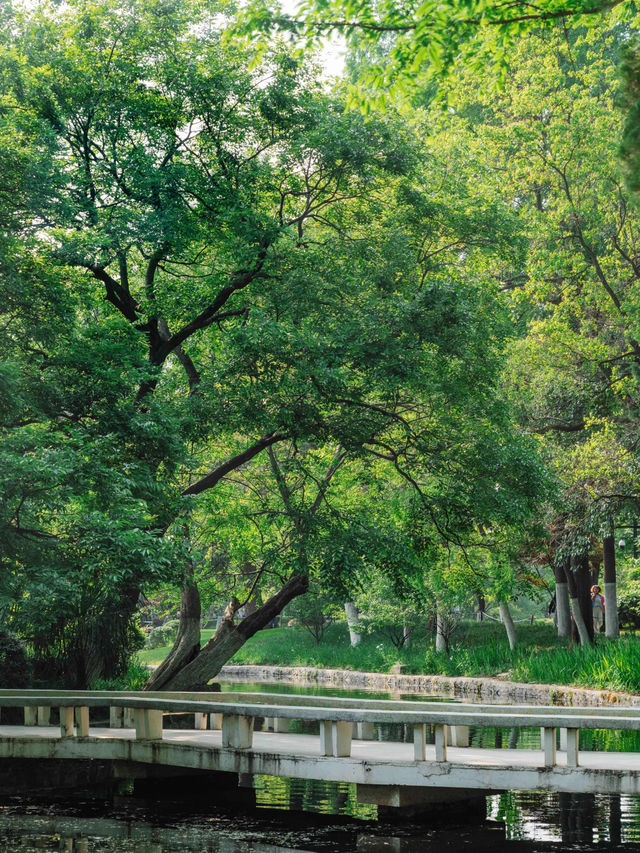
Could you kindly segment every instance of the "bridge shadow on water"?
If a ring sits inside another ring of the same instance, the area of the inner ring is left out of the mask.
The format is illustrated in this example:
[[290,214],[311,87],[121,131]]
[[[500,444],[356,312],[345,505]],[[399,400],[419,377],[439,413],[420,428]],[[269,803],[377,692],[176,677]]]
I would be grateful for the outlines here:
[[12,761],[0,782],[0,853],[93,853],[245,853],[285,853],[435,853],[466,850],[519,853],[568,850],[595,851],[611,850],[640,852],[640,798],[614,795],[523,793],[510,792],[488,797],[486,817],[478,820],[463,812],[447,816],[446,821],[391,822],[374,807],[357,804],[354,785],[265,777],[240,778],[238,786],[207,783],[205,778],[116,782],[98,762],[63,762],[57,775],[51,766],[27,769]]

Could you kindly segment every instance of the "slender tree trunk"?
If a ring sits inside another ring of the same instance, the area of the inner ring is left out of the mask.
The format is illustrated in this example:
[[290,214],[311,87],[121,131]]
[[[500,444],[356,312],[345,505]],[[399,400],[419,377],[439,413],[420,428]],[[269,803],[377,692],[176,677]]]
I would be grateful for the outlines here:
[[575,626],[577,631],[580,644],[584,646],[589,645],[591,641],[583,616],[580,606],[577,581],[573,571],[567,564],[565,567],[571,605],[571,610]]
[[410,648],[412,643],[413,630],[413,626],[407,625],[406,622],[403,626],[403,648]]
[[619,636],[618,612],[617,607],[617,588],[614,533],[612,527],[611,532],[603,541],[604,583],[605,613],[605,633],[607,638],[614,639]]
[[569,594],[566,574],[562,566],[554,565],[554,573],[556,584],[555,589],[556,599],[557,632],[559,637],[569,637],[571,633],[571,622],[569,598]]
[[152,688],[148,682],[145,689],[189,690],[201,687],[217,675],[221,668],[242,646],[247,640],[261,629],[266,627],[275,616],[279,615],[285,606],[296,597],[305,593],[308,588],[308,577],[304,575],[292,575],[279,591],[253,613],[245,618],[236,626],[232,621],[238,605],[237,599],[230,602],[219,630],[203,647],[192,661],[175,672],[161,685]]
[[478,606],[476,616],[476,621],[483,621],[486,608],[486,604],[485,599],[483,595],[479,595],[477,599]]
[[436,613],[436,637],[435,648],[437,652],[448,652],[448,643],[446,631],[446,621],[439,608]]
[[500,618],[504,625],[511,650],[513,651],[517,644],[517,636],[512,616],[507,602],[499,602],[499,608]]
[[580,608],[589,638],[589,642],[593,643],[594,638],[593,611],[591,596],[591,572],[588,557],[586,554],[578,563],[575,574],[578,592],[578,599]]
[[350,639],[350,643],[351,647],[355,647],[360,644],[362,636],[358,629],[359,627],[359,618],[357,606],[352,602],[345,602],[344,607]]

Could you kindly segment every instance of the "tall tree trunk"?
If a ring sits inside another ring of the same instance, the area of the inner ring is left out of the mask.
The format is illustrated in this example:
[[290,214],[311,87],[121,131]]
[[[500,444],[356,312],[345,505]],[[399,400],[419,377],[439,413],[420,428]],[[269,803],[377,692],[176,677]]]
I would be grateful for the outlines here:
[[403,648],[410,648],[412,644],[413,631],[414,627],[405,623],[403,626]]
[[192,577],[190,581],[181,590],[180,622],[178,632],[172,648],[168,656],[156,669],[145,686],[146,690],[163,690],[169,681],[184,667],[194,660],[200,651],[201,607],[199,591]]
[[499,608],[500,618],[504,625],[511,650],[513,651],[517,644],[517,636],[512,616],[508,604],[505,602],[499,602]]
[[362,636],[358,629],[359,627],[359,618],[357,606],[352,602],[345,602],[344,607],[350,639],[350,643],[351,647],[356,647],[361,643]]
[[578,587],[574,572],[567,563],[565,565],[565,570],[571,605],[571,610],[579,641],[581,645],[585,646],[590,644],[591,640],[585,623],[580,605]]
[[578,594],[578,600],[584,623],[586,627],[589,638],[589,642],[593,643],[594,638],[593,611],[591,596],[591,573],[588,556],[584,554],[584,557],[579,561],[575,572]]
[[569,637],[571,633],[571,623],[569,595],[566,572],[561,566],[554,564],[554,571],[555,581],[557,632],[559,637]]
[[605,611],[605,633],[607,638],[614,639],[619,636],[618,611],[617,606],[617,587],[615,553],[615,541],[612,524],[610,534],[603,539],[604,585]]
[[446,620],[441,611],[438,607],[436,614],[436,635],[435,650],[438,652],[448,652],[448,640],[446,626]]
[[237,626],[233,624],[233,618],[238,604],[237,600],[230,602],[219,630],[202,648],[195,658],[177,671],[173,672],[162,684],[151,687],[149,682],[144,689],[188,690],[199,688],[206,684],[217,675],[221,668],[244,644],[247,640],[261,629],[266,627],[275,616],[279,615],[285,606],[296,597],[305,593],[308,588],[308,577],[304,575],[292,575],[279,591],[253,613],[242,620]]
[[478,605],[476,616],[476,621],[483,621],[486,608],[486,603],[485,599],[483,595],[478,595],[477,601]]

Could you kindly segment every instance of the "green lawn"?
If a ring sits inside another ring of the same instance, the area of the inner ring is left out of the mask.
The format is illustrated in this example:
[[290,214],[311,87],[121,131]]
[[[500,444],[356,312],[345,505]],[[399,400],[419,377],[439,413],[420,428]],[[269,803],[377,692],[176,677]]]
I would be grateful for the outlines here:
[[[397,650],[384,634],[367,635],[356,649],[350,648],[347,628],[341,624],[329,626],[320,644],[316,645],[310,634],[301,628],[281,628],[262,631],[249,640],[230,663],[334,668],[387,673],[396,662],[404,663],[407,672],[456,676],[499,676],[522,682],[569,684],[612,690],[640,691],[640,640],[634,635],[625,636],[613,644],[598,636],[595,647],[584,649],[558,641],[551,623],[519,626],[519,646],[513,653],[509,649],[502,626],[494,623],[471,623],[462,626],[454,636],[450,656],[433,651],[432,636],[418,635],[412,648]],[[139,653],[139,661],[150,666],[159,663],[169,651],[168,647]],[[203,642],[211,636],[212,631],[202,631]]]

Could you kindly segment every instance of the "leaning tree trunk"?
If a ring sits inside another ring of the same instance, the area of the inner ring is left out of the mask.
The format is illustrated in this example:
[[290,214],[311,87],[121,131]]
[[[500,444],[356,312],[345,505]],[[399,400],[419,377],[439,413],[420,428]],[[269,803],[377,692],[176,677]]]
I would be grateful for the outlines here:
[[586,646],[591,644],[591,638],[590,638],[580,605],[578,586],[574,572],[569,566],[565,564],[565,570],[571,605],[571,610],[573,618],[578,634],[579,641],[581,645]]
[[350,639],[350,643],[351,647],[355,647],[360,644],[362,636],[359,630],[359,618],[357,606],[352,602],[345,602],[344,607]]
[[178,632],[172,648],[168,656],[156,669],[145,686],[145,690],[164,690],[169,681],[187,665],[195,659],[200,651],[201,611],[201,604],[199,591],[192,577],[190,582],[181,589],[180,621]]
[[232,621],[238,604],[237,600],[230,603],[218,631],[200,650],[196,657],[178,670],[171,672],[161,685],[155,685],[152,689],[149,683],[145,689],[182,690],[189,690],[202,687],[218,674],[223,665],[239,650],[250,637],[269,624],[275,616],[279,615],[285,606],[296,597],[305,593],[308,588],[308,577],[304,575],[292,575],[279,591],[253,613],[245,618],[236,626]]
[[512,616],[508,604],[505,602],[499,602],[499,611],[501,620],[505,627],[510,648],[513,652],[517,644],[517,636]]
[[556,604],[557,631],[558,637],[569,637],[571,633],[571,619],[568,587],[567,578],[565,571],[561,566],[554,564]]
[[617,604],[617,588],[615,554],[615,545],[613,529],[610,534],[603,539],[604,585],[605,611],[605,633],[607,638],[614,639],[619,636],[619,630]]

